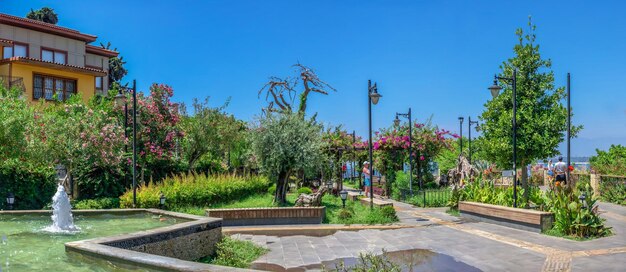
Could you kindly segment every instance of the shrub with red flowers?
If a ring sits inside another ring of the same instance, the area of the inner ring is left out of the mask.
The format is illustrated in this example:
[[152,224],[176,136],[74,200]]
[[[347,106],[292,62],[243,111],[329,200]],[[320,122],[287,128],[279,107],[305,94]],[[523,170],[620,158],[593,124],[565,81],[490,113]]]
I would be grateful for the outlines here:
[[[397,125],[393,125],[392,127],[383,129],[379,132],[376,132],[376,139],[373,143],[373,148],[375,151],[374,167],[383,175],[385,175],[387,183],[387,189],[390,190],[396,170],[401,170],[404,163],[408,163],[409,157],[409,124]],[[423,123],[415,122],[412,126],[412,151],[414,167],[414,172],[422,177],[423,182],[433,181],[433,177],[428,170],[431,162],[443,149],[449,149],[450,145],[448,139],[455,136],[448,131],[434,126],[429,122]]]
[[[172,102],[173,90],[169,85],[155,83],[150,88],[150,95],[146,96],[142,93],[138,93],[138,98],[137,102],[138,106],[137,116],[138,122],[137,142],[138,154],[138,165],[140,168],[141,174],[139,178],[147,181],[150,179],[159,180],[176,171],[180,167],[178,158],[180,157],[180,142],[184,134],[177,126],[181,119],[178,104]],[[127,104],[132,106],[132,97],[128,96]],[[129,118],[129,127],[132,127],[132,118]],[[123,109],[118,109],[121,114],[123,114]],[[129,157],[128,164],[132,165]],[[131,137],[133,133],[128,133]]]

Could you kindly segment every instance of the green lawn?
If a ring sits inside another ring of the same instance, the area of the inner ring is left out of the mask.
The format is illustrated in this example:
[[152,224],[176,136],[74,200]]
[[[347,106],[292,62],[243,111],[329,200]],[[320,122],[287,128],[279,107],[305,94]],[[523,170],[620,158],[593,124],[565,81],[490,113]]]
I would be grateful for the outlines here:
[[[326,215],[323,223],[332,224],[390,224],[398,221],[394,209],[388,209],[374,208],[373,210],[357,201],[346,200],[346,209],[342,210],[342,203],[341,198],[326,194],[321,202],[326,208]],[[267,193],[254,195],[231,202],[214,204],[209,207],[178,207],[172,208],[173,211],[198,215],[205,215],[204,210],[208,208],[244,208],[267,207],[275,207],[280,206],[293,207],[298,194],[287,194],[287,203],[280,205],[273,203],[273,196]]]

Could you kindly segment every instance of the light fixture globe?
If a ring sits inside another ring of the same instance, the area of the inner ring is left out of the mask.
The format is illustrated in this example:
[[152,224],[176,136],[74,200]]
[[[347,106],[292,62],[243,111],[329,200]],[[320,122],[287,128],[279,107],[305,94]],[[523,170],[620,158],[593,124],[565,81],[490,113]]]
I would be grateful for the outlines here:
[[114,100],[115,106],[119,107],[123,107],[125,105],[126,101],[126,97],[120,92],[114,98]]
[[371,99],[372,103],[372,104],[376,105],[379,101],[379,100],[382,96],[377,91],[376,85],[374,85],[373,89],[370,93],[369,95]]
[[394,122],[395,126],[399,126],[400,125],[400,121],[398,117],[398,115],[396,115],[396,117],[393,122]]
[[13,205],[15,201],[15,197],[13,193],[11,192],[9,192],[6,198],[6,201],[9,206],[12,206]]
[[496,98],[499,94],[502,89],[502,87],[498,85],[497,86],[497,81],[494,80],[494,84],[488,88],[490,91],[493,98]]
[[57,175],[57,179],[60,180],[65,180],[65,179],[67,175],[67,169],[64,165],[60,164],[59,164],[55,166],[55,168]]
[[342,190],[340,193],[340,196],[342,200],[346,200],[348,195],[348,192],[346,190]]
[[166,199],[165,195],[162,193],[160,193],[160,199],[159,197],[160,202],[160,206],[163,207],[165,205]]

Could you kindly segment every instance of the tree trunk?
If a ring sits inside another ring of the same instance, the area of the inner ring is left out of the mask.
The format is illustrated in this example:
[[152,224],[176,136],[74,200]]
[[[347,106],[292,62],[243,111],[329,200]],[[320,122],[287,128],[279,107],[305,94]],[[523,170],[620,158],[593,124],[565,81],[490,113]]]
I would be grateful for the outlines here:
[[525,161],[522,161],[522,187],[524,190],[523,198],[524,202],[524,207],[528,207],[529,199],[529,192],[528,171],[527,165]]
[[285,172],[281,172],[278,177],[276,190],[275,195],[275,201],[280,204],[282,204],[286,203],[286,198],[287,188],[289,176],[289,171]]

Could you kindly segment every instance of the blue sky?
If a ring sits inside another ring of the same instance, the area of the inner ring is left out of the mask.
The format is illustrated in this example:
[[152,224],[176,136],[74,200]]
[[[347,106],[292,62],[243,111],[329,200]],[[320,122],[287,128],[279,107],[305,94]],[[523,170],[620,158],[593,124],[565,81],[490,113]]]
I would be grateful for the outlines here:
[[626,3],[622,1],[602,1],[602,5],[589,1],[252,1],[84,1],[44,1],[0,0],[0,12],[23,16],[32,8],[51,6],[59,15],[59,25],[98,35],[100,41],[113,43],[128,62],[129,74],[125,80],[137,79],[140,89],[145,90],[153,82],[170,84],[175,90],[175,100],[189,104],[195,98],[210,96],[212,105],[221,105],[228,97],[232,98],[228,111],[245,120],[251,120],[265,104],[256,94],[270,75],[284,76],[292,74],[291,65],[298,62],[314,68],[320,77],[339,91],[328,96],[312,95],[308,109],[319,112],[319,119],[327,123],[340,124],[364,136],[367,131],[367,108],[366,87],[368,78],[376,81],[383,97],[374,110],[374,127],[389,126],[396,111],[406,111],[409,106],[420,121],[432,116],[433,123],[458,133],[458,115],[477,117],[490,97],[487,89],[500,63],[513,55],[512,48],[516,42],[515,29],[526,26],[529,14],[537,25],[537,38],[543,58],[552,58],[557,86],[564,86],[567,71],[572,73],[572,103],[575,123],[586,127],[572,143],[572,156],[592,155],[595,148],[607,149],[610,144],[626,144],[626,15]]

